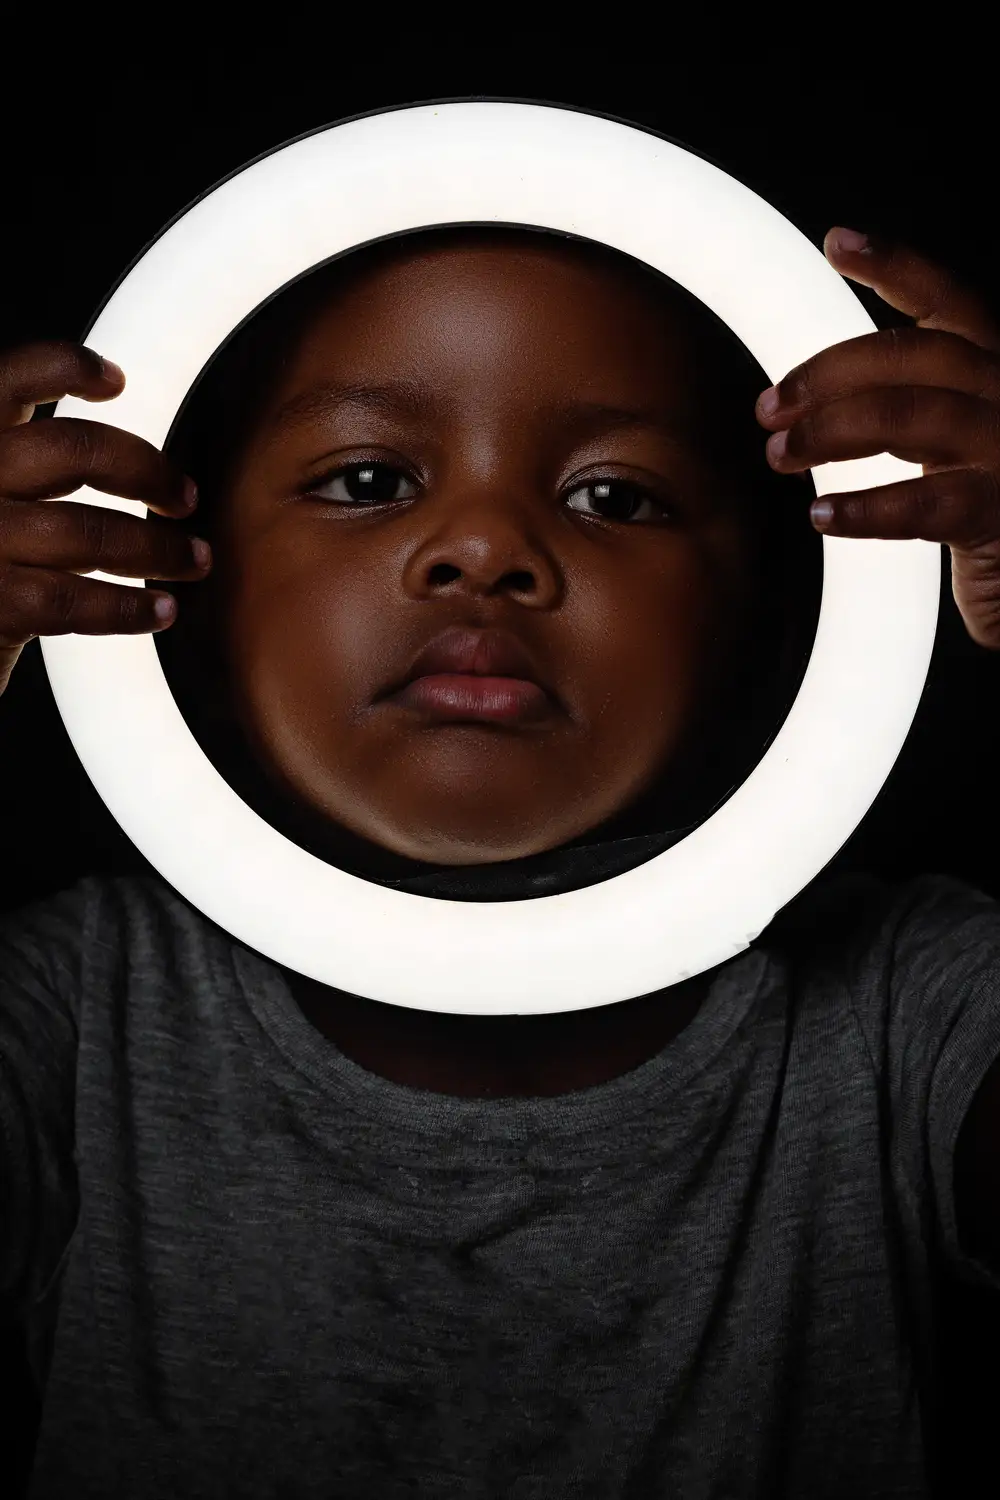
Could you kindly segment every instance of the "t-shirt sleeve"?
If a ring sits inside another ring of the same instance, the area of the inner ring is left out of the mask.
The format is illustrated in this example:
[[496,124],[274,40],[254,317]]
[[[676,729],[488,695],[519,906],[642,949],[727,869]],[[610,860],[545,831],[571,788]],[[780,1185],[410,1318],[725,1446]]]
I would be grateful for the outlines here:
[[955,1198],[954,1159],[960,1129],[984,1076],[1000,1052],[1000,904],[981,891],[949,877],[931,876],[911,882],[891,943],[888,980],[887,1061],[896,1153],[909,1189],[926,1205],[926,1226],[946,1264],[966,1282],[1000,1291],[1000,1262],[990,1266],[968,1254],[960,1241]]
[[93,939],[93,921],[97,892],[93,880],[85,880],[63,893],[0,917],[0,1318],[15,1322],[44,1294],[71,1239],[78,1215],[74,1122],[80,1003],[88,942]]

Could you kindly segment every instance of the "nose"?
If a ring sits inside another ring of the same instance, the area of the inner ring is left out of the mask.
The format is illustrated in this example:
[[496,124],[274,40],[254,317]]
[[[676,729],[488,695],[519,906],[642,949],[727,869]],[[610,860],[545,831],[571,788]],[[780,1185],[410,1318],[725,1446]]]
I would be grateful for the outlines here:
[[407,563],[404,588],[414,599],[459,593],[482,598],[502,594],[537,608],[553,608],[563,591],[562,569],[525,505],[514,505],[498,499],[481,503],[469,496],[466,503],[453,506],[413,551]]

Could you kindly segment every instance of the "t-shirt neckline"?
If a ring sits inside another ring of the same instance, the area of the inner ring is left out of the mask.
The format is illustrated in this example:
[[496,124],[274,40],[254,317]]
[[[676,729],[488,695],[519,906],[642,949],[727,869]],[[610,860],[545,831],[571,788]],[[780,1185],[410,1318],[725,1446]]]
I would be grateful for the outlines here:
[[458,1129],[485,1139],[522,1135],[571,1133],[620,1121],[663,1106],[707,1067],[750,1015],[761,995],[771,964],[767,952],[754,946],[724,963],[711,973],[709,988],[697,1012],[675,1037],[646,1062],[604,1083],[552,1097],[504,1098],[465,1098],[412,1087],[383,1078],[351,1059],[306,1019],[280,966],[242,945],[233,948],[236,976],[249,1010],[288,1063],[308,1078],[313,1087],[367,1118],[395,1128],[424,1135],[453,1135]]

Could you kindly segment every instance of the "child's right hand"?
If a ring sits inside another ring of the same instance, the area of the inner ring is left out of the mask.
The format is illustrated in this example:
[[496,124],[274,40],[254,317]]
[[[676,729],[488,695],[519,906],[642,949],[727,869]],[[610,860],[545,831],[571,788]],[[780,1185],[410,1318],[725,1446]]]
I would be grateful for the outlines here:
[[[143,503],[164,518],[187,518],[198,504],[194,486],[163,453],[141,438],[102,423],[68,417],[30,422],[35,407],[71,396],[102,402],[121,394],[125,376],[89,348],[66,342],[38,342],[0,354],[0,694],[25,643],[39,635],[149,633],[171,625],[177,611],[173,596],[141,587],[128,587],[79,576],[94,571],[139,579],[196,580],[207,575],[212,563],[207,543],[195,544],[181,527],[83,503],[52,501],[84,486]],[[157,613],[158,600],[170,606],[164,614]]]

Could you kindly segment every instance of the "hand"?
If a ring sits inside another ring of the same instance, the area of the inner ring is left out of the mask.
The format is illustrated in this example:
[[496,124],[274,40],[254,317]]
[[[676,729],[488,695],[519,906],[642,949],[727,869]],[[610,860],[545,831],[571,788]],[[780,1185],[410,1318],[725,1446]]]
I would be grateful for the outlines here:
[[[923,466],[923,478],[824,497],[811,505],[813,524],[825,534],[857,538],[922,539],[950,547],[954,598],[972,640],[1000,651],[1000,326],[981,301],[946,270],[900,244],[849,247],[853,231],[832,228],[823,242],[827,258],[842,275],[874,289],[886,303],[916,319],[915,326],[880,331],[836,344],[793,369],[757,401],[757,420],[774,434],[767,443],[768,460],[777,472],[801,472],[815,465],[886,453]],[[777,393],[777,406],[768,411],[764,398]]]
[[4,690],[21,649],[36,635],[143,633],[166,628],[176,615],[176,602],[170,594],[80,577],[93,570],[136,579],[196,580],[206,576],[211,564],[210,551],[168,520],[143,519],[93,505],[51,500],[84,486],[141,502],[164,518],[189,517],[197,502],[194,486],[161,452],[139,437],[101,423],[68,418],[30,422],[35,406],[56,401],[68,394],[96,402],[114,399],[124,387],[124,374],[88,349],[69,342],[35,343],[0,355],[0,693]]

